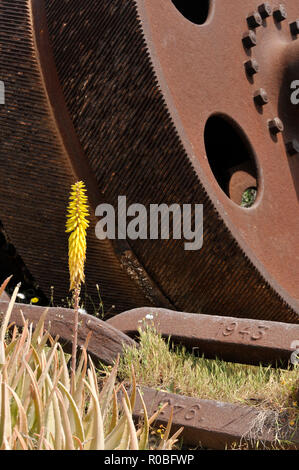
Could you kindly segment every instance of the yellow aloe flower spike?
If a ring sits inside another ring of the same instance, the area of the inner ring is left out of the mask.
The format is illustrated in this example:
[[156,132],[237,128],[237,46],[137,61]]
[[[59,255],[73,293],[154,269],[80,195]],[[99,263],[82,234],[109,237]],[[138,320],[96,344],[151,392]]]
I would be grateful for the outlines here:
[[69,262],[70,284],[70,290],[79,289],[81,284],[85,280],[84,269],[86,254],[86,230],[89,225],[87,218],[89,216],[88,207],[88,200],[85,193],[86,191],[84,183],[80,181],[71,186],[71,191],[68,209],[66,228],[66,232],[70,233],[69,240]]

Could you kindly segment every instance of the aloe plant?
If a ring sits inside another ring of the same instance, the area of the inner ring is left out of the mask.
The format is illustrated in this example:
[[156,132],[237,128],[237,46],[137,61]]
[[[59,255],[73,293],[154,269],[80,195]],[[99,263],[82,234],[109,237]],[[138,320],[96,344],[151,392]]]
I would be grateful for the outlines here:
[[[96,370],[84,347],[75,373],[74,387],[71,386],[71,374],[68,367],[68,360],[57,338],[53,338],[44,328],[47,311],[46,308],[34,330],[27,320],[23,319],[23,327],[20,332],[16,326],[10,328],[7,335],[11,313],[19,287],[17,285],[6,312],[2,318],[0,332],[0,449],[17,450],[132,450],[147,449],[150,424],[154,422],[161,410],[149,418],[141,393],[140,397],[144,413],[143,425],[136,427],[132,417],[137,391],[134,375],[132,381],[132,392],[129,396],[123,384],[116,384],[118,360],[99,390]],[[161,449],[171,449],[181,430],[169,439],[170,422],[164,437],[160,444]],[[4,288],[2,284],[0,288],[0,295]]]

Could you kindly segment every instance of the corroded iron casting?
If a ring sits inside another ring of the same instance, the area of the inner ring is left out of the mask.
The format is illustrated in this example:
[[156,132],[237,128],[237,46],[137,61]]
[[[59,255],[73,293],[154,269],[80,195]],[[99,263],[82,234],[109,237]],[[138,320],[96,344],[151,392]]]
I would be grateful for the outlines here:
[[[299,448],[299,436],[289,424],[288,416],[281,416],[278,424],[276,413],[270,410],[262,411],[252,406],[234,404],[179,395],[142,386],[140,388],[149,417],[166,404],[153,425],[167,425],[173,409],[172,433],[183,426],[184,445],[202,446],[211,449],[221,449],[242,444],[255,449],[258,443],[260,448],[277,448],[280,440],[290,448]],[[176,312],[158,311],[149,313],[155,315],[155,324],[164,334],[167,329],[174,332],[174,338],[178,338],[178,331],[182,322],[187,322],[194,333],[193,337],[187,330],[181,332],[181,338],[186,342],[189,338],[189,344],[196,344],[196,331],[199,326],[204,327],[201,336],[202,344],[207,350],[209,347],[207,339],[217,342],[211,321],[217,325],[223,352],[234,343],[227,338],[232,333],[257,337],[263,336],[262,331],[270,334],[260,342],[260,353],[276,354],[274,348],[270,351],[271,329],[281,329],[281,336],[287,336],[289,340],[295,336],[294,329],[299,326],[268,322],[263,322],[261,330],[261,322],[235,319],[235,328],[227,318],[224,322],[221,317],[201,318],[203,316]],[[132,339],[109,324],[87,314],[81,314],[79,328],[79,346],[87,346],[87,352],[95,360],[113,365],[125,347],[137,345]],[[15,304],[11,315],[10,324],[22,327],[27,320],[34,328],[42,318],[46,330],[54,337],[58,336],[64,347],[71,344],[72,338],[73,310],[60,308],[43,308],[31,305]],[[127,331],[131,333],[135,327],[135,323],[141,316],[141,309],[131,312],[125,312],[117,316],[113,320],[119,319],[119,325],[127,323]],[[134,418],[138,420],[143,417],[143,408],[138,394],[133,412]],[[248,364],[255,357],[257,350],[250,349],[244,341],[247,350],[240,349],[241,355],[246,351]],[[6,300],[0,300],[0,321],[9,304]],[[282,341],[276,348],[283,355],[287,348]],[[235,346],[235,359],[239,359],[239,352]],[[171,319],[177,322],[176,328],[173,323],[166,324]],[[253,403],[248,399],[249,405]]]
[[182,344],[193,350],[197,354],[210,358],[217,358],[238,363],[255,364],[270,364],[289,367],[291,355],[299,344],[299,325],[277,322],[215,316],[170,311],[165,309],[151,308],[139,308],[124,312],[108,320],[107,323],[133,338],[137,336],[140,328],[152,327],[165,338],[171,338],[172,342]]
[[[261,422],[261,411],[253,407],[236,405],[212,400],[206,400],[178,395],[163,391],[159,391],[146,387],[142,387],[141,391],[150,416],[165,403],[169,405],[160,413],[156,424],[167,425],[173,407],[173,432],[184,426],[183,436],[185,445],[201,446],[205,448],[218,450],[243,445],[253,449],[259,448],[278,449],[280,444],[284,442],[290,449],[299,449],[299,434],[290,428],[284,423],[277,429],[277,421],[273,412],[264,413],[264,418],[268,414],[267,421]],[[143,417],[143,411],[140,399],[138,397],[134,412],[135,420]]]
[[[47,295],[54,284],[55,301],[59,303],[68,290],[66,245],[62,241],[66,203],[70,184],[79,179],[86,183],[93,214],[98,203],[106,202],[116,206],[118,195],[127,195],[128,204],[204,204],[204,245],[200,251],[184,251],[184,240],[133,240],[99,241],[95,235],[95,215],[89,233],[86,278],[90,296],[97,302],[96,283],[100,286],[106,310],[110,314],[146,305],[212,315],[220,312],[228,316],[298,323],[299,247],[298,187],[299,175],[298,133],[299,107],[291,102],[291,83],[299,78],[298,1],[285,0],[283,6],[272,0],[259,5],[255,0],[203,0],[199,2],[172,0],[3,0],[0,4],[0,69],[6,92],[6,105],[0,107],[0,219],[26,265]],[[240,206],[245,190],[254,188],[257,197],[251,207]]]

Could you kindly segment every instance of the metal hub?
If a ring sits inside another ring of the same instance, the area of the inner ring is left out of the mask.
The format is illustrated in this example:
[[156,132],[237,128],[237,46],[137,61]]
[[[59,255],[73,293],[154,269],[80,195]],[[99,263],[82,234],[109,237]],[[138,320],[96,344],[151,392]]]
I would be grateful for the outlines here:
[[[258,5],[255,1],[215,0],[188,3],[178,0],[89,0],[20,0],[13,2],[6,0],[0,4],[1,15],[0,34],[3,40],[0,61],[3,78],[10,84],[6,108],[1,110],[2,152],[1,161],[4,171],[0,176],[0,218],[30,270],[46,292],[54,282],[58,301],[67,291],[67,263],[65,246],[61,242],[69,183],[78,178],[86,181],[92,209],[102,200],[117,205],[118,195],[127,195],[127,203],[204,203],[204,247],[198,252],[185,252],[183,240],[141,240],[111,243],[99,242],[91,229],[86,277],[89,286],[101,285],[106,311],[116,304],[115,312],[148,304],[195,312],[298,322],[299,251],[298,182],[298,106],[291,103],[291,83],[299,78],[298,5],[292,0],[285,0],[283,9],[275,1]],[[242,195],[248,189],[257,190],[257,196],[252,207],[241,207]],[[28,213],[36,222],[34,234]]]
[[[179,12],[170,1],[149,0],[142,3],[141,14],[148,27],[148,41],[155,53],[152,57],[160,74],[160,83],[167,83],[170,98],[176,111],[173,117],[181,133],[181,137],[193,158],[201,181],[227,224],[242,246],[246,243],[246,252],[250,257],[258,259],[258,264],[292,297],[298,300],[298,286],[299,274],[298,251],[299,219],[298,212],[299,174],[299,154],[289,154],[290,143],[298,139],[299,108],[291,103],[291,83],[299,77],[299,38],[294,34],[293,25],[299,14],[297,2],[285,2],[285,8],[271,1],[275,13],[264,3],[260,11],[268,11],[267,17],[262,18],[258,11],[250,12],[258,6],[255,1],[210,2],[210,13],[205,24],[199,26],[192,23]],[[241,192],[254,185],[254,175],[258,192],[257,199],[251,209],[239,207]],[[229,126],[235,129],[249,151],[237,156],[230,157],[236,145],[225,137]],[[205,125],[213,115],[219,117],[210,129],[206,144],[204,139]],[[258,63],[258,71],[253,75],[247,72],[245,67],[249,60]],[[246,153],[253,159],[257,170],[246,171],[250,163],[249,159],[241,162]],[[229,168],[226,161],[240,158],[239,165],[233,165]],[[215,154],[217,153],[217,167],[213,173]],[[210,144],[209,139],[218,141]],[[249,41],[253,34],[254,42]],[[227,122],[222,126],[221,119]],[[238,167],[236,176],[234,166]]]

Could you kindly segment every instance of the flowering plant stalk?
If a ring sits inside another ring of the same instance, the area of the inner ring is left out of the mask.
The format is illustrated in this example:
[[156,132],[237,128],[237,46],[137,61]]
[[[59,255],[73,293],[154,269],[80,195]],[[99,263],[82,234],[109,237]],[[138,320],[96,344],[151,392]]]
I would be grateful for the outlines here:
[[[109,374],[103,379],[99,391],[99,379],[94,364],[87,354],[88,338],[83,346],[81,356],[76,369],[76,389],[72,389],[71,378],[68,368],[68,360],[56,336],[55,340],[44,328],[48,309],[44,310],[33,331],[33,325],[23,317],[23,328],[19,328],[12,322],[11,312],[18,307],[15,303],[20,285],[15,288],[6,311],[0,313],[0,450],[77,450],[148,450],[150,426],[155,423],[159,415],[168,406],[167,402],[151,416],[148,416],[142,394],[137,388],[133,368],[130,395],[122,384],[117,383],[118,358]],[[159,449],[172,450],[182,429],[169,438],[166,430],[163,438],[159,444]],[[133,420],[133,413],[138,392],[144,421],[135,426]],[[9,280],[8,278],[0,287],[0,298]],[[171,428],[171,420],[167,428]]]
[[88,200],[86,194],[85,184],[81,181],[72,185],[68,209],[66,228],[66,232],[70,233],[69,240],[69,250],[68,254],[70,279],[70,289],[73,293],[73,303],[75,315],[73,332],[72,355],[71,372],[72,370],[72,384],[74,387],[74,376],[76,368],[76,360],[77,346],[80,298],[81,284],[85,281],[84,268],[86,257],[86,231],[89,224],[87,217],[89,215],[88,208]]

